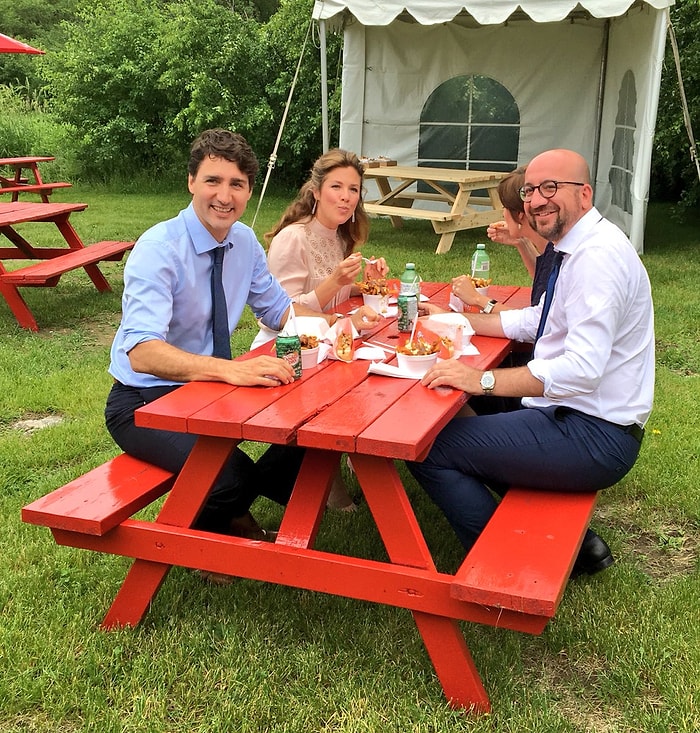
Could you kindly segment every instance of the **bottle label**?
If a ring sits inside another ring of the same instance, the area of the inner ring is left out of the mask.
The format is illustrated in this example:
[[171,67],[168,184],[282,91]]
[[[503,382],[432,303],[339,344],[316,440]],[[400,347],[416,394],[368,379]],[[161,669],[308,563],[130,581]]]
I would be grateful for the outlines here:
[[400,294],[397,299],[398,315],[397,327],[400,332],[411,332],[414,320],[418,317],[418,298],[414,295],[408,295]]

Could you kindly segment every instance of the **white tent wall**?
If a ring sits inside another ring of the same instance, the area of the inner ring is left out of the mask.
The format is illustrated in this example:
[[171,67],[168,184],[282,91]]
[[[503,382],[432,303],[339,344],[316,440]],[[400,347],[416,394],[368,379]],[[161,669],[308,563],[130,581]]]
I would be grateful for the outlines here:
[[[482,25],[460,19],[431,25],[395,20],[385,25],[363,25],[352,15],[345,14],[340,146],[366,156],[388,156],[405,165],[418,165],[419,128],[421,113],[429,96],[441,83],[460,75],[482,75],[498,81],[512,94],[520,112],[520,134],[517,164],[522,164],[541,151],[553,147],[567,147],[581,152],[595,169],[596,205],[629,235],[638,252],[642,251],[651,156],[668,11],[664,8],[673,1],[652,0],[659,10],[647,3],[636,4],[623,15],[606,20],[605,8],[623,12],[632,3],[599,1],[581,3],[604,17],[537,23],[520,13],[502,24],[518,4],[473,2],[494,25]],[[636,95],[634,147],[623,163],[632,173],[629,212],[613,204],[610,176],[622,79],[632,70]],[[377,12],[367,18],[388,21],[387,3],[357,2],[316,2],[314,18],[330,17],[343,7]],[[533,16],[544,5],[550,18],[556,5],[561,18],[573,3],[560,2],[520,3]],[[404,3],[415,18],[417,5],[432,11],[448,3]],[[604,81],[601,107],[601,77]]]
[[[668,20],[667,13],[645,12],[630,13],[622,20],[613,19],[611,23],[608,60],[599,151],[599,162],[595,185],[595,201],[601,212],[627,233],[638,252],[643,252],[644,227],[648,200],[649,180],[660,85]],[[634,142],[633,174],[631,184],[631,213],[611,203],[611,188],[609,172],[613,161],[613,141],[618,102],[622,79],[628,70],[633,70],[637,94],[636,123]]]

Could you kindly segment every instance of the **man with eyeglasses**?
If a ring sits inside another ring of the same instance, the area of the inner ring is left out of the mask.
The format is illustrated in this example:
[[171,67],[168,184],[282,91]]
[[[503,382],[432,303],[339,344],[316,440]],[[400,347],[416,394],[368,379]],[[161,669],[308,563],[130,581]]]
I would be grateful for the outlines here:
[[[522,398],[521,409],[497,414],[455,418],[443,429],[423,463],[408,463],[409,469],[444,514],[468,551],[497,507],[495,495],[503,495],[511,485],[577,492],[597,491],[615,484],[630,470],[639,453],[645,425],[652,407],[654,380],[654,344],[653,309],[649,279],[639,257],[625,234],[594,208],[589,169],[581,154],[562,149],[541,153],[529,163],[520,193],[531,226],[554,246],[558,256],[543,301],[531,307],[488,314],[467,314],[476,333],[535,343],[533,358],[526,366],[482,371],[455,360],[440,361],[421,380],[429,388],[449,386],[475,396],[480,394]],[[589,529],[571,574],[594,574],[614,564],[609,545]]]

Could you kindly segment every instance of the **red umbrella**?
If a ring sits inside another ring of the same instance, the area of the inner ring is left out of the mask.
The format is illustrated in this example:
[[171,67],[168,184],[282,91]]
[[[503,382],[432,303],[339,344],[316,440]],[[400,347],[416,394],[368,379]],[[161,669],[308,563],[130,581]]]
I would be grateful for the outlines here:
[[39,54],[44,54],[45,52],[32,47],[22,42],[16,40],[10,37],[0,33],[0,53],[16,53]]

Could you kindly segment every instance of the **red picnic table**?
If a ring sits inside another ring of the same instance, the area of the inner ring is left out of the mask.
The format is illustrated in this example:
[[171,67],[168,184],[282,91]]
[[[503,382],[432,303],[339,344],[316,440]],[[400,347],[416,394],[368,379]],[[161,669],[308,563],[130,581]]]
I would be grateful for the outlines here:
[[[50,527],[58,544],[130,557],[135,559],[103,622],[105,629],[139,624],[172,565],[196,568],[410,609],[450,705],[488,712],[490,703],[457,621],[469,621],[539,634],[556,610],[596,498],[512,488],[498,507],[493,533],[486,530],[455,576],[437,571],[394,461],[423,459],[439,431],[465,403],[465,394],[448,388],[429,390],[416,381],[368,373],[368,361],[343,362],[326,360],[292,384],[273,388],[237,387],[220,383],[189,383],[136,411],[139,426],[186,432],[200,436],[183,469],[176,477],[124,454],[22,509],[24,521]],[[253,541],[191,529],[212,486],[232,450],[243,440],[305,446],[305,457],[275,543]],[[331,484],[343,452],[348,454],[388,555],[388,562],[330,553],[314,547]],[[479,355],[459,357],[477,368],[496,367],[511,350],[509,340],[474,336]],[[362,337],[368,342],[389,343],[398,336],[394,317]],[[171,489],[155,522],[128,518]],[[423,292],[440,305],[447,306],[449,291],[447,284],[423,283]],[[491,290],[501,301],[519,297],[518,287]],[[345,313],[360,302],[353,298],[340,309]]]
[[[0,247],[0,291],[21,327],[38,331],[38,325],[29,307],[19,291],[18,287],[54,287],[63,273],[83,267],[99,292],[111,291],[111,287],[96,264],[105,260],[120,260],[126,251],[133,246],[133,242],[105,241],[86,246],[69,220],[71,214],[88,208],[86,203],[47,203],[14,201],[10,202],[0,202],[0,233],[12,243],[12,247]],[[54,224],[64,241],[64,245],[57,247],[34,246],[28,239],[26,227],[20,233],[17,226],[29,224]],[[31,260],[30,264],[9,270],[2,263],[9,260]]]
[[[44,203],[48,203],[50,195],[55,189],[69,187],[73,184],[66,182],[47,182],[43,181],[38,164],[55,160],[54,156],[24,156],[0,158],[0,194],[11,194],[11,201],[16,203],[21,193],[35,193],[39,195]],[[10,174],[3,173],[2,168],[11,168]]]

